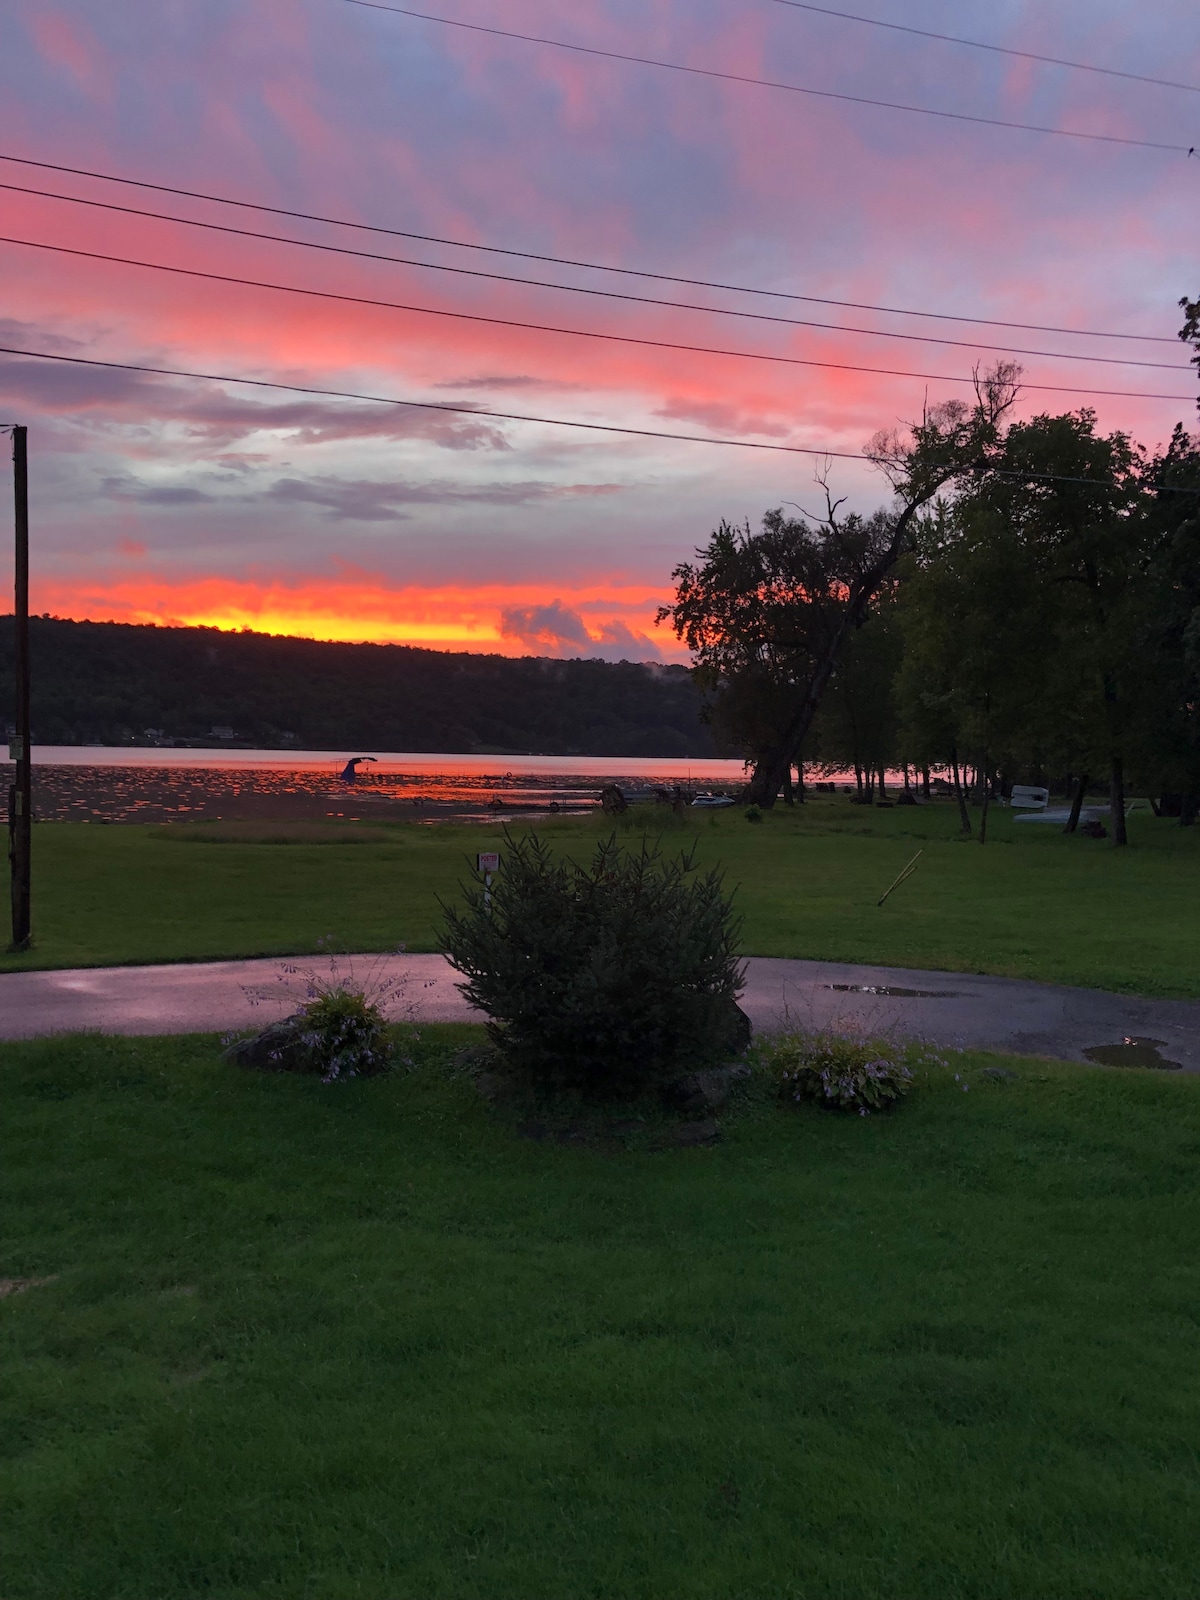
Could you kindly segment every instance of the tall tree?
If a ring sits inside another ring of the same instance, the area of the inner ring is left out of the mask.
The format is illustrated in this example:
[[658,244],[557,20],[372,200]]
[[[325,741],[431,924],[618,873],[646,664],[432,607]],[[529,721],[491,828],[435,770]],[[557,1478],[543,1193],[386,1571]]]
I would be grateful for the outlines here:
[[903,646],[896,616],[895,583],[891,583],[877,601],[864,625],[853,634],[833,673],[813,726],[815,752],[822,768],[828,772],[855,769],[870,798],[876,776],[897,762],[899,754],[896,682]]
[[869,518],[839,515],[839,504],[828,499],[826,516],[815,525],[770,512],[759,535],[722,524],[695,562],[675,568],[676,599],[659,613],[692,652],[698,679],[711,690],[757,672],[786,698],[787,712],[755,754],[747,797],[765,807],[772,807],[807,737],[833,673],[855,630],[865,622],[874,600],[910,544],[919,511],[952,482],[984,469],[1001,449],[1000,423],[1015,399],[1019,368],[1005,362],[977,380],[975,405],[952,400],[929,410],[905,431],[877,433],[865,453],[883,469],[895,493],[894,506]]
[[839,518],[837,504],[830,503],[826,519],[818,525],[786,515],[780,508],[766,513],[759,533],[723,522],[700,552],[700,562],[680,564],[673,573],[677,586],[675,604],[660,609],[658,621],[670,620],[693,654],[695,677],[708,697],[708,717],[719,735],[737,745],[749,761],[760,762],[778,747],[792,715],[796,698],[839,628],[847,590],[865,561],[885,543],[890,531],[887,516]]
[[1133,644],[1146,598],[1150,553],[1144,507],[1145,461],[1125,433],[1098,434],[1093,411],[1086,409],[1057,416],[1039,416],[1009,428],[997,466],[972,493],[992,510],[1020,542],[1048,600],[1046,654],[1054,669],[1046,674],[1046,694],[1052,699],[1067,684],[1077,712],[1087,727],[1096,770],[1109,770],[1113,842],[1126,844],[1125,811],[1126,764],[1139,745],[1143,665]]
[[1149,476],[1155,491],[1148,511],[1153,549],[1151,573],[1152,599],[1137,646],[1154,665],[1153,696],[1145,721],[1153,742],[1152,764],[1164,787],[1185,796],[1180,819],[1186,823],[1194,819],[1196,797],[1200,796],[1200,440],[1193,439],[1178,425],[1166,451],[1153,462]]
[[901,587],[897,612],[905,650],[897,688],[906,749],[921,761],[955,766],[968,760],[985,776],[1041,764],[1050,735],[1049,712],[1052,701],[1064,699],[1048,692],[1052,676],[1047,597],[1018,533],[982,496],[970,493],[943,511],[922,539],[912,574]]

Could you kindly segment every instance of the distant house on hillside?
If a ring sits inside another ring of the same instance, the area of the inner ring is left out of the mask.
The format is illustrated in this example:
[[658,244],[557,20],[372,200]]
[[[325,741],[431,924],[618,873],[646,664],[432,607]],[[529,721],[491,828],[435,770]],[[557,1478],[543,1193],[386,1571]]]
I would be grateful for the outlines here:
[[235,736],[235,731],[232,727],[221,725],[213,725],[210,730],[210,736],[222,740],[232,740]]

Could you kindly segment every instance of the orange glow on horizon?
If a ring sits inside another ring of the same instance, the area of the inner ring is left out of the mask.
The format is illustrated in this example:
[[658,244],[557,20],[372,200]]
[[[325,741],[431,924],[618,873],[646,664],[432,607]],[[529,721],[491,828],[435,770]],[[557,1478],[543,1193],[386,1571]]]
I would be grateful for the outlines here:
[[[670,631],[653,627],[654,611],[666,594],[643,585],[615,582],[533,588],[527,585],[420,588],[392,586],[366,573],[328,580],[301,576],[294,580],[157,577],[144,576],[76,583],[69,579],[43,579],[37,589],[35,608],[60,618],[167,626],[200,626],[336,642],[395,643],[443,650],[518,655],[588,655],[592,645],[608,654],[625,641],[631,658],[661,656],[684,661],[686,655]],[[544,609],[565,622],[558,636],[531,615]]]
[[[948,72],[944,46],[779,7],[648,7],[640,36],[652,56],[799,83],[816,48],[828,93],[795,95],[600,58],[629,46],[629,6],[573,7],[572,26],[591,58],[339,6],[181,7],[54,0],[6,18],[7,148],[0,251],[0,417],[30,423],[34,608],[61,617],[478,653],[688,662],[688,652],[653,616],[672,595],[671,568],[722,522],[821,501],[812,483],[828,450],[831,492],[863,514],[891,502],[891,486],[860,452],[871,437],[948,398],[972,399],[975,368],[1018,356],[1027,384],[1013,418],[1094,405],[1102,431],[1119,428],[1155,452],[1181,417],[1194,429],[1194,377],[1176,337],[1178,299],[1196,257],[1198,213],[1176,162],[1118,145],[1125,133],[1192,144],[1181,97],[1124,98],[1022,52]],[[1106,45],[1146,70],[1179,30],[1145,28],[1129,6]],[[555,10],[542,0],[508,0],[506,24],[540,34]],[[1104,144],[1015,131],[1051,121],[1057,133],[1093,128]],[[1034,42],[1030,18],[1013,14],[1000,32],[1011,45]],[[1094,48],[1082,10],[1062,60]],[[902,86],[937,119],[886,109]],[[0,452],[0,508],[10,494],[6,453]]]

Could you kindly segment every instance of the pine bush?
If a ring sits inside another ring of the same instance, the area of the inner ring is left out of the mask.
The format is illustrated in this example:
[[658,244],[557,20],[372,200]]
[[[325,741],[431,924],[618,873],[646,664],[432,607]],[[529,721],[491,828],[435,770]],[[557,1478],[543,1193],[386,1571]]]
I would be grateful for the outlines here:
[[740,928],[718,872],[700,873],[692,851],[666,860],[655,846],[624,850],[614,836],[599,844],[587,866],[554,856],[542,839],[508,836],[502,862],[489,893],[480,882],[466,887],[461,908],[446,908],[442,947],[453,966],[465,976],[464,994],[490,1016],[489,1035],[502,1060],[542,1086],[600,1095],[629,1096],[663,1085],[681,1073],[714,1064],[730,1055],[739,1026],[736,999],[744,975],[736,952]]

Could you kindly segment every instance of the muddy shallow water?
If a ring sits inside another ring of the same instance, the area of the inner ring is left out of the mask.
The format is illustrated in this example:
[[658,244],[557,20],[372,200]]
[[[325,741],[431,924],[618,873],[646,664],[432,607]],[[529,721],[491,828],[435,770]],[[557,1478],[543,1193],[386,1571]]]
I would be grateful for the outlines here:
[[1119,1043],[1085,1048],[1082,1053],[1092,1062],[1109,1066],[1131,1068],[1145,1068],[1163,1070],[1182,1070],[1182,1063],[1162,1057],[1163,1040],[1134,1036],[1127,1036]]
[[[143,823],[221,821],[290,821],[338,819],[360,821],[465,821],[592,811],[597,808],[600,786],[613,778],[586,773],[389,771],[367,766],[353,785],[339,781],[340,762],[323,766],[203,766],[35,765],[33,775],[34,816],[40,821],[84,821],[96,823]],[[622,786],[645,789],[650,779],[640,773],[625,776]],[[665,773],[661,781],[668,786],[679,780]]]

